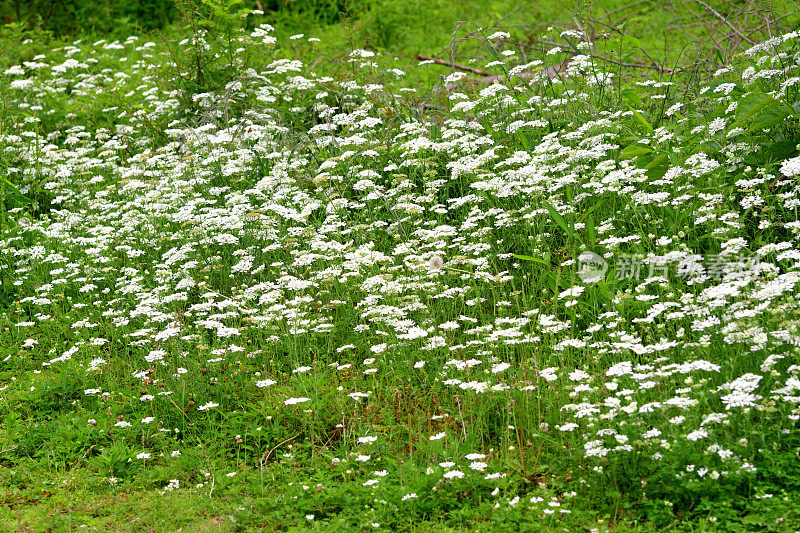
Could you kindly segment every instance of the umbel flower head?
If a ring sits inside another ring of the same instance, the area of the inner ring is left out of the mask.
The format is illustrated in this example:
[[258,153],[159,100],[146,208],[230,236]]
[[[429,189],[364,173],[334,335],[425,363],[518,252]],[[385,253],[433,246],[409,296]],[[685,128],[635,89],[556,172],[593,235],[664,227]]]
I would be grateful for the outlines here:
[[784,161],[781,167],[781,171],[783,175],[788,177],[792,177],[800,175],[800,156]]
[[430,271],[434,272],[442,270],[444,266],[444,261],[442,257],[438,255],[433,255],[428,261],[428,267]]

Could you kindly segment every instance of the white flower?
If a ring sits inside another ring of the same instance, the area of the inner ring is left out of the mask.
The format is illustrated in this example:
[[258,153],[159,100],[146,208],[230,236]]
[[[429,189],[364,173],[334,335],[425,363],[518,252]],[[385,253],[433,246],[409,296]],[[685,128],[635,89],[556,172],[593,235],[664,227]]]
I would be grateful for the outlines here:
[[143,460],[149,459],[151,456],[151,454],[146,452],[142,452],[142,453],[137,454],[136,459]]
[[434,441],[439,440],[447,436],[445,432],[441,432],[429,437],[430,442],[431,441]]
[[557,374],[556,375],[557,368],[552,367],[548,367],[540,371],[539,374],[540,376],[549,382],[551,382],[559,378]]
[[3,72],[4,75],[23,75],[25,72],[23,68],[19,65],[14,65],[8,69]]
[[510,34],[506,32],[502,31],[498,31],[494,33],[487,37],[488,40],[494,40],[504,38],[510,38]]
[[444,266],[444,262],[443,258],[437,255],[433,255],[428,261],[428,269],[431,271],[438,271],[442,270]]
[[508,363],[498,363],[493,366],[491,370],[492,373],[498,373],[510,368],[511,365]]
[[706,430],[701,428],[688,434],[686,438],[691,441],[696,441],[700,439],[704,438],[708,436],[708,432]]
[[14,80],[9,84],[12,89],[24,90],[34,85],[34,79],[20,79],[18,80]]
[[800,175],[800,156],[784,161],[781,166],[781,172],[784,176],[791,177]]
[[387,349],[388,345],[387,343],[383,343],[381,344],[375,345],[370,348],[372,352],[376,354],[380,354],[381,353]]
[[284,401],[285,406],[286,405],[293,405],[306,402],[310,400],[309,398],[301,397],[298,398],[290,398]]
[[202,405],[198,407],[199,412],[200,411],[205,411],[205,410],[217,407],[220,404],[213,402],[209,402],[207,403]]
[[378,437],[374,436],[366,436],[364,437],[358,438],[357,441],[359,444],[372,443],[376,442]]
[[453,470],[446,472],[443,476],[445,479],[462,478],[464,477],[464,473],[459,470]]
[[277,382],[270,379],[266,379],[264,380],[258,381],[255,383],[258,388],[265,388],[275,384]]

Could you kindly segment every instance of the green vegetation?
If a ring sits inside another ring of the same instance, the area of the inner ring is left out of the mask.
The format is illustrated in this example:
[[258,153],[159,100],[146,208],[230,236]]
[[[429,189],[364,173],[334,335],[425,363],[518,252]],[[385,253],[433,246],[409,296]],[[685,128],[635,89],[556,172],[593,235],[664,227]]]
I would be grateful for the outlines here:
[[[259,13],[245,3],[182,2],[172,26],[151,34],[55,38],[51,20],[29,21],[20,8],[0,42],[0,530],[241,530],[400,531],[652,530],[795,531],[800,529],[800,320],[796,287],[800,284],[800,39],[790,5],[654,4],[578,6],[568,17],[561,5],[478,4],[472,21],[452,24],[464,7],[443,2],[396,3],[318,4]],[[79,19],[75,27],[104,29]]]

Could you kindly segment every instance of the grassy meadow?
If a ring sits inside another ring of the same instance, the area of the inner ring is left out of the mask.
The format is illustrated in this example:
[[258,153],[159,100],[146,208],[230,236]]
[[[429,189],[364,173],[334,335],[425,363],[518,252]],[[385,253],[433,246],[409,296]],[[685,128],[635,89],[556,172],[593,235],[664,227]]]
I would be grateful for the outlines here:
[[183,16],[163,31],[64,37],[27,24],[7,24],[0,36],[0,529],[4,531],[800,531],[800,38],[794,4],[606,2],[589,5],[377,1],[333,20],[242,8],[240,2],[183,2]]

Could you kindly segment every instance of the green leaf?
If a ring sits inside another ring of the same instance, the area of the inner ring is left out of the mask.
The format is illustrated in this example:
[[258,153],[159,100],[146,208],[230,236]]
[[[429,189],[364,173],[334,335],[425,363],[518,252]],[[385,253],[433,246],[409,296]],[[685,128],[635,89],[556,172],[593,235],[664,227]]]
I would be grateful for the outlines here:
[[637,111],[633,109],[633,114],[634,116],[641,125],[648,131],[652,132],[653,128],[651,124]]
[[664,163],[668,160],[668,155],[663,153],[653,158],[651,162],[646,165],[645,169],[650,170],[656,168]]
[[669,158],[668,154],[662,153],[655,156],[645,167],[647,171],[647,176],[653,179],[661,178],[667,171],[669,167]]
[[746,128],[752,132],[770,128],[786,119],[792,111],[785,105],[771,96],[760,94],[752,94],[743,98],[737,106],[736,113],[736,122],[727,129],[729,131],[738,127],[745,127],[748,121],[753,120],[753,122]]
[[739,100],[735,112],[736,122],[741,122],[745,120],[754,113],[758,112],[759,106],[763,105],[770,97],[766,97],[762,94],[758,93],[751,93]]
[[720,49],[715,47],[714,50],[717,57],[717,59],[720,65],[725,65],[726,63],[725,59]]
[[776,106],[771,106],[765,109],[755,117],[753,123],[749,126],[749,131],[752,132],[762,131],[773,127],[784,122],[786,118],[790,116],[791,111],[781,103],[779,101]]
[[603,279],[595,285],[600,293],[604,298],[608,300],[612,300],[613,296],[606,283]]
[[513,254],[513,258],[514,257],[518,259],[527,261],[531,261],[542,264],[546,266],[550,266],[550,259],[551,255],[549,251],[545,254],[544,259],[531,256],[518,254]]
[[576,231],[569,225],[563,217],[552,205],[547,202],[543,202],[550,216],[558,226],[562,228],[567,235],[574,238],[579,242],[583,243],[583,241]]
[[629,35],[625,35],[622,39],[622,44],[632,46],[638,49],[642,49],[642,45],[640,41],[634,37],[633,37]]
[[643,104],[642,100],[641,100],[639,91],[634,89],[629,89],[621,90],[622,97],[629,101],[631,105],[637,108],[641,108]]
[[639,156],[648,154],[652,152],[652,149],[646,145],[637,142],[630,145],[623,149],[620,156],[624,159],[632,159]]
[[753,525],[761,525],[765,524],[764,516],[756,513],[746,515],[742,520],[743,523]]
[[552,205],[547,202],[543,202],[551,218],[555,223],[561,227],[564,232],[568,234],[572,234],[573,232],[568,225],[566,221],[563,217]]
[[516,134],[525,151],[530,151],[529,144],[527,137],[524,133],[520,131]]
[[32,202],[32,200],[24,195],[16,186],[11,183],[8,179],[0,177],[0,184],[10,191],[8,195],[16,201],[27,204]]

